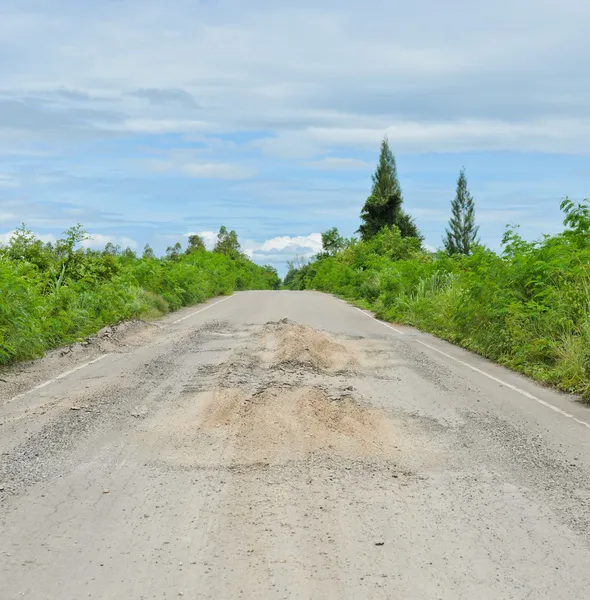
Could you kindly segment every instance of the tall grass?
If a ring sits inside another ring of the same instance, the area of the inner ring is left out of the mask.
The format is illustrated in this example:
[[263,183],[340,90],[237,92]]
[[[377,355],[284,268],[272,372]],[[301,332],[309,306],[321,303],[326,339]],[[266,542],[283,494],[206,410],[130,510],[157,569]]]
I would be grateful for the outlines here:
[[565,231],[530,242],[523,240],[514,228],[507,229],[500,254],[480,246],[471,256],[451,257],[441,252],[429,253],[418,248],[413,240],[401,238],[397,230],[385,230],[368,242],[354,242],[334,257],[319,258],[288,277],[292,288],[299,289],[312,288],[338,294],[374,310],[382,318],[418,327],[555,387],[590,399],[590,212],[587,204],[574,205],[568,201],[562,204],[565,214]]
[[123,253],[101,252],[80,249],[77,244],[83,232],[73,227],[56,245],[44,244],[23,227],[15,235],[9,244],[0,248],[0,364],[37,357],[48,349],[82,339],[106,325],[130,318],[154,318],[181,307],[197,303],[211,297],[244,289],[270,289],[278,287],[279,280],[275,269],[257,266],[242,255],[200,251],[164,259],[135,257],[131,252]]

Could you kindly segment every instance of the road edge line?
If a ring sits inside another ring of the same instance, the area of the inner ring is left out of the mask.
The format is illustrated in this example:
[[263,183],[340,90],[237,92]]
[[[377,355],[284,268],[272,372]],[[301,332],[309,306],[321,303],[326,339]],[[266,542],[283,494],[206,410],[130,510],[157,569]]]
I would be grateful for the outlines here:
[[172,322],[171,325],[177,324],[186,320],[200,313],[229,299],[234,296],[228,296],[224,298],[199,310],[196,311],[179,319]]
[[423,341],[416,339],[416,342],[472,370],[526,397],[572,420],[590,429],[590,423],[582,420],[550,403],[545,401],[522,389],[492,375],[474,366],[451,355]]
[[342,302],[348,306],[362,313],[362,314],[378,323],[391,329],[397,333],[401,335],[406,335],[404,332],[383,321],[378,319],[372,315],[361,309],[357,307],[352,305],[346,301],[340,298],[337,298]]
[[[93,360],[88,361],[58,375],[19,394],[3,402],[0,406],[5,406],[15,401],[20,399],[33,392],[41,389],[74,373],[80,370],[98,362],[111,355],[113,353],[106,353]],[[210,308],[232,297],[233,296],[228,296],[218,301],[192,313],[172,322],[171,325],[177,324]]]
[[97,358],[79,365],[74,368],[64,372],[59,375],[33,387],[28,390],[17,395],[9,399],[2,403],[2,406],[7,405],[33,392],[43,388],[76,372],[86,367],[96,363],[111,355],[113,353],[109,353],[101,355]]

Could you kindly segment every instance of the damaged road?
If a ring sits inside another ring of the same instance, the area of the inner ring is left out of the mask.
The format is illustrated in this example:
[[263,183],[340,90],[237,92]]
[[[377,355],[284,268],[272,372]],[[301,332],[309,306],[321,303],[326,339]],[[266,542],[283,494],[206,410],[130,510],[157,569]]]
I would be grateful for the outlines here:
[[588,409],[474,356],[408,328],[391,329],[332,297],[312,292],[241,293],[203,312],[187,310],[151,325],[137,322],[105,330],[96,339],[0,374],[0,454],[0,598],[60,599],[237,598],[380,598],[429,599],[585,598],[590,580],[590,434]]

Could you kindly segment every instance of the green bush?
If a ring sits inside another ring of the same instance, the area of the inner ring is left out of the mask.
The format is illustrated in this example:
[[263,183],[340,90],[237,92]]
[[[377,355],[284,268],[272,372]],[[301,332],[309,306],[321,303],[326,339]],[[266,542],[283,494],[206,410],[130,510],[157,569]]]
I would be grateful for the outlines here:
[[105,326],[130,318],[154,318],[181,307],[201,302],[210,297],[245,289],[278,289],[280,281],[274,268],[257,266],[233,247],[231,253],[199,251],[176,253],[168,258],[138,258],[129,250],[122,252],[111,245],[102,252],[80,249],[79,244],[86,236],[81,226],[71,227],[56,244],[44,244],[23,226],[13,236],[9,244],[0,247],[0,364],[37,357],[48,349],[83,339]]
[[590,399],[590,209],[587,204],[575,205],[567,199],[563,204],[565,232],[530,242],[523,240],[515,228],[509,228],[504,236],[502,252],[498,254],[480,246],[469,256],[424,252],[415,238],[402,238],[396,229],[384,230],[366,242],[354,242],[333,257],[320,257],[306,266],[305,274],[290,273],[291,280],[306,288],[330,292],[375,310],[379,317],[420,328],[546,383]]

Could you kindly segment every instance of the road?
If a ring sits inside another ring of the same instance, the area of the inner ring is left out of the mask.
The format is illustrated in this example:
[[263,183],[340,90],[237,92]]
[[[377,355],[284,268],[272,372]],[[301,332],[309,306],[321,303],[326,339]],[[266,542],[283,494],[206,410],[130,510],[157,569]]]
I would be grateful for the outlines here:
[[99,340],[3,373],[0,393],[0,599],[54,600],[184,598],[199,599],[269,598],[318,599],[590,599],[590,409],[449,344],[406,327],[390,327],[332,297],[312,292],[243,292],[171,315],[153,324],[136,323],[102,332]]

